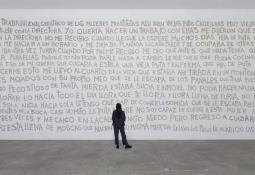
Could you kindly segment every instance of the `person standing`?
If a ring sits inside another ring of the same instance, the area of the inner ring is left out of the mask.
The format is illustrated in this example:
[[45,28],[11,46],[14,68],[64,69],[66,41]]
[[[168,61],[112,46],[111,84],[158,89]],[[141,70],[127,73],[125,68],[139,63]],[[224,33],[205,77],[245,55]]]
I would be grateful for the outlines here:
[[119,149],[119,131],[120,131],[122,138],[122,142],[126,149],[131,148],[132,148],[132,146],[128,144],[128,143],[125,132],[125,122],[126,118],[125,113],[121,108],[121,104],[119,103],[117,103],[116,106],[116,110],[113,111],[112,115],[113,129],[114,127],[115,142],[116,148]]

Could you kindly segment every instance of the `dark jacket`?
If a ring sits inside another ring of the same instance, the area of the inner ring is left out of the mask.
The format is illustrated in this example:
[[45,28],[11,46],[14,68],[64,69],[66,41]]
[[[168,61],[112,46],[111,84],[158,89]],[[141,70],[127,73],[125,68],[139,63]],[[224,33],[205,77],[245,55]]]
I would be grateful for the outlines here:
[[125,126],[125,121],[126,119],[125,112],[121,110],[121,116],[119,119],[117,115],[117,110],[114,110],[112,114],[112,118],[113,124],[112,122],[113,126],[118,127]]

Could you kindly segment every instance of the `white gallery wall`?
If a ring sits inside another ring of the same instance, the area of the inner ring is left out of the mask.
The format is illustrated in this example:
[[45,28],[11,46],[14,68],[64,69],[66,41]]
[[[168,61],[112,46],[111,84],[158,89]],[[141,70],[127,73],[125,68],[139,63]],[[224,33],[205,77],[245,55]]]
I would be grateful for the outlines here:
[[255,27],[255,10],[118,10],[16,10],[0,10],[0,139],[35,139],[39,140],[56,139],[73,139],[106,140],[113,139],[112,120],[112,112],[115,108],[116,103],[121,103],[126,115],[126,132],[129,139],[142,139],[146,140],[171,139],[255,139],[255,133],[255,64]]

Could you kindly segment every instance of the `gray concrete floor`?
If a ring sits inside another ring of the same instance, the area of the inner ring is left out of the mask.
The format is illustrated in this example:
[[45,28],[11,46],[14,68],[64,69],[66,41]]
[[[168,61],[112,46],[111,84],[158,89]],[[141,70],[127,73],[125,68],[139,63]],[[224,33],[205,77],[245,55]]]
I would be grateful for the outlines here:
[[126,151],[122,145],[118,151],[114,146],[112,141],[0,141],[0,175],[255,175],[255,141],[129,141],[133,148]]

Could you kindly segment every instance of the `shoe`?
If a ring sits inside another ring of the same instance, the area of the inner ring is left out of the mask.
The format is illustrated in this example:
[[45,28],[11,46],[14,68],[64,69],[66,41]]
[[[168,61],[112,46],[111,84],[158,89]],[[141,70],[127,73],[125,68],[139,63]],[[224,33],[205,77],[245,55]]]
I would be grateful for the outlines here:
[[116,148],[119,149],[119,145],[116,145]]
[[126,145],[125,148],[126,149],[132,148],[132,146],[130,145]]

